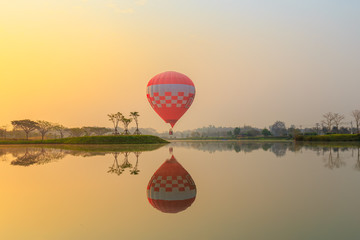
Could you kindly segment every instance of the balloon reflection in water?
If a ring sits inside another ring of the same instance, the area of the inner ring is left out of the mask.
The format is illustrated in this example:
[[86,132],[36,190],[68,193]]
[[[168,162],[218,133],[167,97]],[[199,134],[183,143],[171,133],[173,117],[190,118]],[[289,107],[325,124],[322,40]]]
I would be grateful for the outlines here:
[[196,186],[193,180],[190,175],[177,161],[173,155],[172,155],[170,159],[166,160],[154,174],[148,184],[147,189],[147,196],[150,203],[153,207],[165,213],[177,213],[183,211],[192,205],[195,199],[196,195]]

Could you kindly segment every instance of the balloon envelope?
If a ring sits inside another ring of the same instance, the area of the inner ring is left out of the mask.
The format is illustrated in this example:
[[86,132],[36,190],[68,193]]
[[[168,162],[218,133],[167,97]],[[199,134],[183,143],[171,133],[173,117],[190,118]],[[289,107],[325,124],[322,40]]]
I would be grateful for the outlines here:
[[196,195],[196,188],[195,184],[193,180],[189,174],[176,160],[173,155],[170,159],[165,161],[155,173],[149,182],[147,188],[147,194],[148,200],[153,207],[165,213],[177,213],[186,209],[194,202]]
[[148,82],[147,89],[147,97],[150,104],[155,111],[165,122],[171,124],[172,128],[176,123],[188,109],[191,105],[194,99],[195,95],[195,87],[191,79],[185,75],[174,71],[168,71],[159,74],[155,76]]

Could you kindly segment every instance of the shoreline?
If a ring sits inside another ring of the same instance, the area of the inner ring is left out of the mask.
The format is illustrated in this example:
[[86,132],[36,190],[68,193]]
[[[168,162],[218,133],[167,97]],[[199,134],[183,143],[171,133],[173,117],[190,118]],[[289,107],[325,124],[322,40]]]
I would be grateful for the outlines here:
[[67,138],[57,139],[35,140],[0,140],[0,145],[106,145],[119,144],[123,145],[130,144],[164,144],[169,143],[168,141],[156,136],[148,135],[121,135],[117,136],[90,136]]

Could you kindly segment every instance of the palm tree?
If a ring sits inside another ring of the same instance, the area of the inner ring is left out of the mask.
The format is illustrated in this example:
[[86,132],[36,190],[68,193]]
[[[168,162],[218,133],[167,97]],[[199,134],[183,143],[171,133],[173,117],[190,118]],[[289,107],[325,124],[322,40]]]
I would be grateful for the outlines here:
[[124,127],[124,132],[121,134],[126,135],[130,135],[130,133],[128,129],[129,124],[132,122],[132,119],[130,118],[131,119],[125,118],[123,115],[120,121],[123,123]]
[[123,115],[119,112],[115,114],[108,114],[109,120],[110,121],[113,123],[114,127],[114,135],[119,135],[118,130],[117,131],[119,121],[122,121]]
[[141,135],[141,133],[138,128],[138,117],[140,116],[138,112],[130,112],[130,115],[134,120],[136,124],[136,129],[134,133],[132,134],[135,135]]

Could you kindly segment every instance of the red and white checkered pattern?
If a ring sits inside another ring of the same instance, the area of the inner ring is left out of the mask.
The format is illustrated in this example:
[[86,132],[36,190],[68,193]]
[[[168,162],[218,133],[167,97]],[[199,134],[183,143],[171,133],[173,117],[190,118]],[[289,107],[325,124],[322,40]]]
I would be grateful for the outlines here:
[[168,213],[176,213],[184,210],[188,208],[194,201],[196,197],[196,186],[193,180],[189,174],[176,160],[173,155],[170,159],[165,161],[160,167],[154,174],[150,180],[147,186],[147,196],[150,204],[155,208],[163,212]]
[[157,176],[157,178],[153,178],[150,188],[153,188],[153,191],[158,192],[161,190],[159,189],[165,190],[165,192],[179,191],[180,192],[185,191],[189,191],[193,189],[195,189],[194,184],[194,183],[189,184],[192,180],[191,178],[186,176],[185,180],[182,176],[175,176],[177,177],[169,176]]
[[192,94],[185,95],[184,92],[173,92],[175,93],[169,92],[165,92],[165,94],[161,96],[158,92],[154,92],[153,95],[147,94],[147,97],[151,105],[155,108],[165,108],[165,107],[169,108],[173,107],[182,108],[186,107],[187,108],[190,106],[189,101],[193,99],[194,95]]

